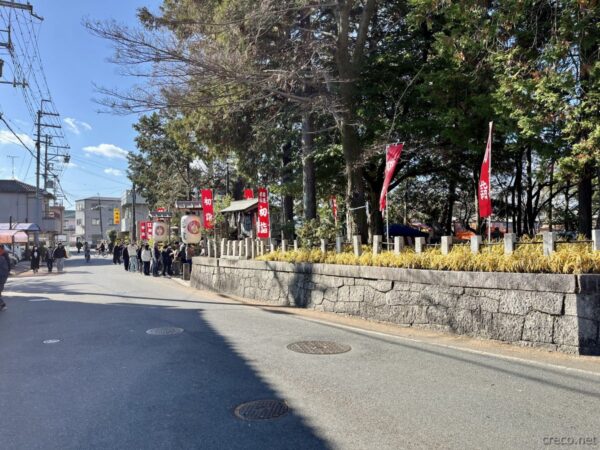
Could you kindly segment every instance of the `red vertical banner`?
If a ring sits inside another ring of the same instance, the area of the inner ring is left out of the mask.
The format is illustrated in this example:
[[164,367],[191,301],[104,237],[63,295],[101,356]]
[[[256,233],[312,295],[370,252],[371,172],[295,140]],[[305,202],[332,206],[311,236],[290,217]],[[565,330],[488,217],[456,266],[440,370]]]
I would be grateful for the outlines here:
[[147,238],[150,239],[153,237],[153,230],[152,221],[147,221],[146,224],[146,228]]
[[403,148],[403,144],[393,144],[388,146],[386,150],[386,163],[384,175],[384,182],[380,196],[380,211],[382,212],[386,209],[387,205],[387,201],[386,199],[388,191],[389,185],[391,182],[397,164],[400,158]]
[[485,152],[484,159],[482,163],[478,189],[479,214],[481,218],[486,218],[491,216],[492,212],[490,179],[491,173],[491,158],[492,136],[492,132],[493,122],[489,122],[489,130],[488,139]]
[[211,189],[203,189],[201,192],[201,200],[203,209],[204,229],[208,230],[214,228],[214,214],[213,193]]
[[143,240],[147,240],[146,223],[145,221],[141,221],[143,222],[139,222],[140,232],[140,239]]
[[258,188],[258,216],[257,233],[257,237],[263,239],[270,237],[270,218],[269,214],[268,191],[266,188]]
[[338,210],[336,197],[337,196],[333,195],[330,197],[330,201],[335,224],[337,225],[338,219]]
[[244,192],[244,199],[252,199],[254,198],[254,194],[252,189],[245,189]]

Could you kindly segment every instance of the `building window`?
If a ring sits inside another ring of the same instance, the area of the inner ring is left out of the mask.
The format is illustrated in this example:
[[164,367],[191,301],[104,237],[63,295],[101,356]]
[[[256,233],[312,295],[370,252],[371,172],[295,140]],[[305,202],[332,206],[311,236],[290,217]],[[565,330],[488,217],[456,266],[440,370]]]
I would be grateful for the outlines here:
[[100,224],[100,219],[94,218],[92,220],[92,225],[94,225],[99,226]]
[[77,219],[77,225],[82,225],[82,219]]

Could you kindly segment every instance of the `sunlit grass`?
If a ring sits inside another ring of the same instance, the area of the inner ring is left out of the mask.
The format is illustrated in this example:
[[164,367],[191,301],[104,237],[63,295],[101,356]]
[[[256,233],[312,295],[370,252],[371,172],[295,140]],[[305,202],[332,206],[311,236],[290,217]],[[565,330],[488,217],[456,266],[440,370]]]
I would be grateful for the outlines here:
[[278,261],[294,263],[319,263],[387,267],[457,271],[507,272],[522,273],[558,273],[567,274],[600,273],[600,252],[593,252],[589,243],[579,243],[559,244],[556,251],[550,256],[544,256],[541,242],[523,241],[532,243],[518,245],[513,255],[505,255],[503,245],[484,246],[479,254],[472,254],[468,245],[455,245],[448,255],[442,255],[439,248],[429,248],[417,255],[412,249],[405,249],[401,254],[385,251],[375,257],[370,250],[366,251],[359,257],[348,251],[338,254],[331,252],[322,253],[319,249],[303,249],[283,253],[279,251],[267,254],[257,259],[265,261]]

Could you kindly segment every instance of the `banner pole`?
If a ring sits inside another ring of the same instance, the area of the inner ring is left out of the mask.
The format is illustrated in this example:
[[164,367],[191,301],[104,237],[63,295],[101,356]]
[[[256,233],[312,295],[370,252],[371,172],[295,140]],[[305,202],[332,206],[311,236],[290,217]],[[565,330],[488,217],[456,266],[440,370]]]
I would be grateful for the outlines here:
[[388,252],[389,250],[389,213],[388,194],[386,190],[386,196],[385,194],[386,200],[386,210],[385,208],[386,216],[386,238]]

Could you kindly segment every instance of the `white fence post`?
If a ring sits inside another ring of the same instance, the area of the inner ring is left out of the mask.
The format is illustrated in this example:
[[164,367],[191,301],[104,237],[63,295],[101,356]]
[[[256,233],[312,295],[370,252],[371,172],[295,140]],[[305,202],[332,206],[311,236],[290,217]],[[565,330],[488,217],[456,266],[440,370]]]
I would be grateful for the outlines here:
[[480,247],[482,243],[482,236],[478,235],[474,236],[471,236],[470,241],[471,253],[474,254],[478,254],[480,250]]
[[592,230],[592,250],[595,251],[600,251],[600,230],[598,229],[594,229],[596,230]]
[[509,255],[514,253],[515,249],[516,238],[516,234],[514,233],[505,233],[504,236],[504,254]]
[[452,246],[452,236],[442,236],[441,239],[441,252],[443,255],[447,255],[450,253]]
[[353,248],[355,256],[360,257],[362,253],[362,247],[361,236],[359,235],[354,235],[353,238]]
[[374,235],[373,238],[373,256],[378,255],[381,253],[382,249],[382,236],[380,235]]
[[395,236],[394,239],[394,253],[396,254],[400,254],[402,251],[404,247],[404,241],[403,237],[399,236]]
[[556,233],[552,232],[544,232],[543,235],[543,252],[544,256],[550,256],[555,250]]
[[423,253],[423,252],[425,245],[425,238],[423,237],[416,237],[415,240],[415,252],[418,253]]

